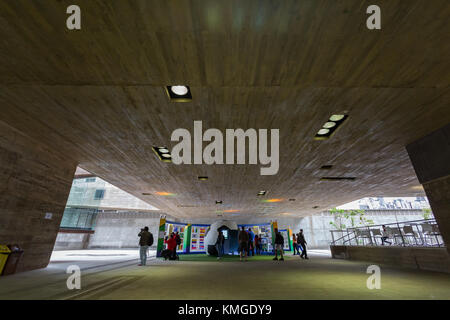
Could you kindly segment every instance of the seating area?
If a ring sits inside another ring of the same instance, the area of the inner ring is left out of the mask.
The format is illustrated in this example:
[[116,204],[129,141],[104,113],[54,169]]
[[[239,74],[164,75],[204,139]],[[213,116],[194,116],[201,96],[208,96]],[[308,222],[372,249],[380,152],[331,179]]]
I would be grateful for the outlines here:
[[368,246],[408,246],[431,247],[445,247],[443,239],[435,219],[420,220],[409,221],[379,225],[373,225],[361,227],[349,228],[342,230],[331,230],[332,241],[330,245],[345,245]]

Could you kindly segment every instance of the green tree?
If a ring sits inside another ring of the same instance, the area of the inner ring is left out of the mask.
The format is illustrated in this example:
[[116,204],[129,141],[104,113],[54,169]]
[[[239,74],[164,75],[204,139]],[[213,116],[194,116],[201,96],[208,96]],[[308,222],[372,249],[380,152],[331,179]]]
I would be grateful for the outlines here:
[[430,219],[432,215],[432,210],[429,208],[423,208],[422,211],[423,211],[423,215],[424,219]]
[[334,216],[334,221],[330,221],[330,225],[334,226],[338,230],[343,230],[349,227],[353,227],[373,225],[374,221],[370,219],[366,218],[364,210],[347,210],[334,208],[329,211]]

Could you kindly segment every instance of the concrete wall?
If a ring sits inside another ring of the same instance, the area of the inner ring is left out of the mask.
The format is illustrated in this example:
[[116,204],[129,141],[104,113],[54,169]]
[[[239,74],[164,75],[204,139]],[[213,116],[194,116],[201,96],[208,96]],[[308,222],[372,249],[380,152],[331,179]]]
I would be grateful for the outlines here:
[[430,248],[408,247],[384,247],[350,246],[331,246],[332,258],[365,261],[372,263],[370,264],[376,263],[390,265],[394,265],[398,267],[402,267],[441,272],[450,273],[450,259],[445,248]]
[[[148,226],[149,230],[155,237],[154,246],[156,246],[160,218],[161,212],[100,212],[97,217],[97,221],[95,231],[90,238],[88,248],[137,248],[139,240],[138,234],[143,226]],[[172,221],[176,221],[174,218],[167,217],[168,220]]]
[[76,250],[87,249],[88,247],[91,235],[94,232],[74,232],[66,231],[62,232],[60,231],[57,236],[54,248],[55,251],[62,250]]
[[[12,244],[16,243],[23,248],[25,252],[18,268],[18,272],[47,266],[52,252],[76,167],[75,162],[40,144],[36,141],[32,141],[28,138],[0,121],[0,244]],[[44,219],[47,212],[52,214],[52,219]]]

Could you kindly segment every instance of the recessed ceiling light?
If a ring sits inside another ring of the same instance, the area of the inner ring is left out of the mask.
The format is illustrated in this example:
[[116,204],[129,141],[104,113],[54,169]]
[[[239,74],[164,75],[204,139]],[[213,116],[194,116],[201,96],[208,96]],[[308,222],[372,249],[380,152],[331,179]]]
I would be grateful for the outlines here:
[[171,156],[168,148],[166,147],[152,147],[153,150],[160,160],[164,162],[171,162]]
[[348,117],[348,115],[344,115],[334,114],[329,119],[322,127],[317,133],[314,138],[316,140],[324,140],[330,138]]
[[151,193],[142,193],[142,195],[151,195]]
[[349,180],[354,180],[357,178],[353,177],[323,177],[319,180],[324,181],[332,181]]
[[322,126],[325,128],[331,128],[335,126],[337,124],[334,122],[327,122]]
[[329,119],[330,121],[334,121],[334,122],[342,120],[345,116],[346,115],[332,115]]
[[259,191],[257,195],[260,196],[262,196],[266,194],[266,191],[262,190],[263,191]]
[[313,206],[313,209],[315,209],[319,208],[319,206]]
[[188,91],[188,88],[186,86],[182,85],[174,85],[176,86],[171,86],[170,89],[174,94],[181,96],[186,95]]
[[292,198],[290,199],[289,200],[289,201],[293,201],[297,200]]
[[166,192],[156,192],[157,195],[164,196],[172,196],[176,195],[174,193]]
[[208,180],[208,176],[198,176],[198,180],[203,181],[204,181]]
[[192,101],[192,95],[189,87],[184,85],[176,85],[172,86],[167,86],[166,88],[166,92],[171,102],[188,102]]
[[332,169],[332,165],[322,165],[320,169],[324,170],[328,170]]
[[221,204],[224,202],[221,200],[216,200],[216,204]]
[[275,199],[271,199],[263,200],[263,202],[267,202],[271,203],[276,202],[280,202],[284,200],[285,199],[276,198]]
[[320,135],[324,135],[328,133],[329,133],[330,130],[328,129],[323,128],[319,130],[317,134]]

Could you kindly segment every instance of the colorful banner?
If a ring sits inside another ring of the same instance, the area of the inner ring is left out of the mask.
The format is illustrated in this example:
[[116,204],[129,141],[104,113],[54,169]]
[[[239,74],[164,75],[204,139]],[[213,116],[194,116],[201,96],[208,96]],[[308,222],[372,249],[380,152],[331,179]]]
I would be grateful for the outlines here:
[[165,217],[161,217],[160,220],[158,232],[157,254],[156,256],[159,257],[161,257],[161,253],[164,248],[164,236],[165,230],[166,218]]

